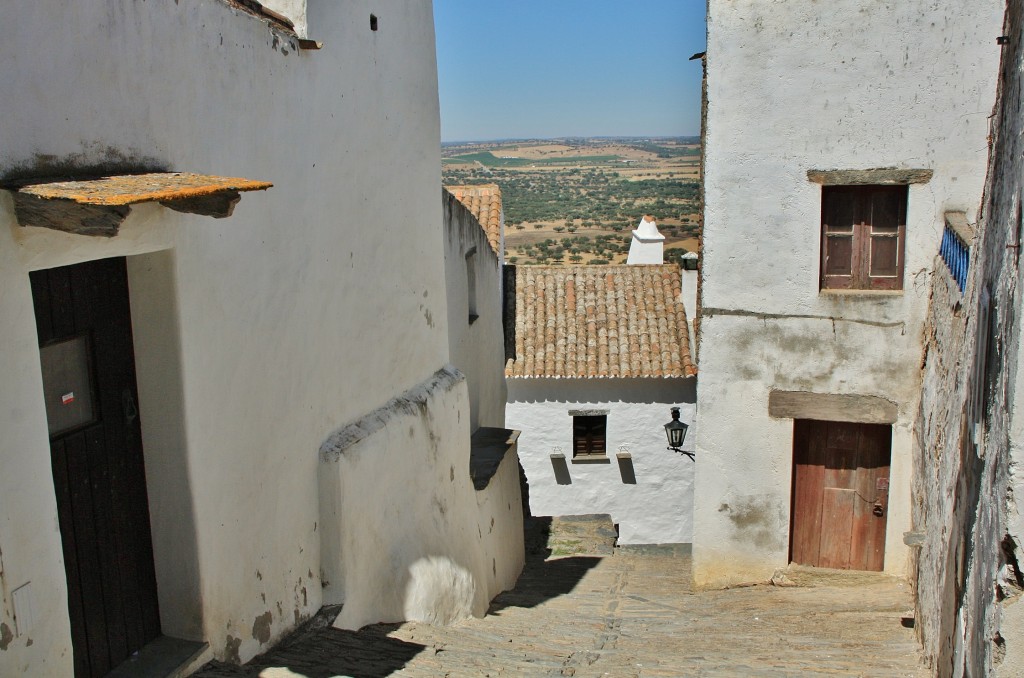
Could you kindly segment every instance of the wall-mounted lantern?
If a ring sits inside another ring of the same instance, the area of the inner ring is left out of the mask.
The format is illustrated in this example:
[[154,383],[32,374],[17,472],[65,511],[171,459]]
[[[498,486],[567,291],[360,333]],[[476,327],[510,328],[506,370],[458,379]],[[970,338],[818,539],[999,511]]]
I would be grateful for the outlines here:
[[694,453],[681,450],[688,429],[688,425],[680,421],[680,408],[674,406],[671,410],[672,421],[664,425],[668,442],[668,449],[687,456],[694,460]]

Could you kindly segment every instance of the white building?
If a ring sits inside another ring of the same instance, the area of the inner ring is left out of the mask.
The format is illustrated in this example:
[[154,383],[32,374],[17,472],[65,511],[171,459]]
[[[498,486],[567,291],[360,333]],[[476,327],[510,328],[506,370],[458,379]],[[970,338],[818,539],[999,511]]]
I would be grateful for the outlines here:
[[986,167],[988,120],[995,94],[1002,1],[874,4],[850,1],[773,3],[711,0],[708,13],[702,286],[699,346],[701,382],[698,400],[697,471],[694,517],[694,577],[701,586],[764,579],[792,560],[808,564],[907,573],[910,553],[903,534],[911,529],[911,472],[932,264],[939,247],[946,212],[957,211],[976,221]]
[[[514,300],[514,356],[507,365],[508,395],[507,424],[520,431],[519,454],[529,482],[530,509],[533,515],[571,515],[608,513],[619,526],[619,544],[687,544],[691,541],[694,462],[689,456],[668,450],[664,426],[671,418],[670,408],[679,406],[683,423],[692,424],[696,397],[696,370],[690,357],[686,312],[680,297],[681,274],[675,265],[619,266],[516,266],[515,283],[506,289],[509,300]],[[693,451],[692,428],[682,450]]]
[[[485,610],[489,597],[515,577],[515,475],[501,470],[478,492],[470,472],[471,401],[464,376],[451,367],[440,185],[439,122],[431,4],[424,0],[274,2],[298,29],[254,3],[12,0],[3,9],[19,26],[0,46],[0,83],[4,96],[0,181],[0,431],[0,675],[102,675],[138,649],[143,663],[154,639],[172,647],[184,667],[213,658],[244,662],[329,602],[345,602],[342,625],[412,618],[443,622]],[[51,185],[54,175],[81,183]]]

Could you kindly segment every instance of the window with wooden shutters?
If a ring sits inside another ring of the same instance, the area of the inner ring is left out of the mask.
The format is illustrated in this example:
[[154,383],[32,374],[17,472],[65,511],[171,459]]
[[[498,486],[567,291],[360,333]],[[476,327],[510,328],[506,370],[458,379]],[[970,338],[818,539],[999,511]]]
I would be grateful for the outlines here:
[[607,416],[573,416],[573,457],[606,456],[607,449],[606,440]]
[[896,186],[826,186],[822,188],[822,218],[821,289],[903,290],[903,280],[907,201],[907,185]]

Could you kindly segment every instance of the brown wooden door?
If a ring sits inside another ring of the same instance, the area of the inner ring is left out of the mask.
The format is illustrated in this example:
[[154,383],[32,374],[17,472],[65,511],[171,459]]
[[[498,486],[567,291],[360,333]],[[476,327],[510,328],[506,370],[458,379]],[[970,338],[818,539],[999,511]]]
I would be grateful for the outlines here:
[[119,257],[31,273],[51,447],[51,460],[67,579],[75,676],[103,676],[160,633],[160,628],[141,440],[125,258]]
[[793,507],[791,515],[791,560],[796,563],[831,568],[882,571],[884,564],[885,535],[888,506],[889,469],[891,448],[891,426],[805,420],[794,420],[794,456]]

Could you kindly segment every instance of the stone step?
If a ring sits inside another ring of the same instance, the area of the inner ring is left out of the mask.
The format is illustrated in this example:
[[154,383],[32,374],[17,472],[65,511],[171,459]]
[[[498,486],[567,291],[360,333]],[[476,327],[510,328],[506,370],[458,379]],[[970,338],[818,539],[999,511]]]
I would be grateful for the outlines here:
[[614,553],[618,536],[617,529],[609,514],[584,514],[586,515],[556,516],[551,518],[550,528],[547,543],[553,557],[582,554],[591,555],[610,555]]

